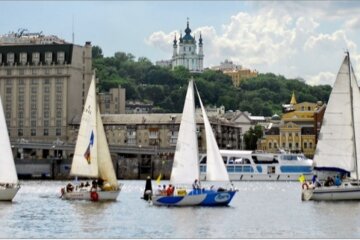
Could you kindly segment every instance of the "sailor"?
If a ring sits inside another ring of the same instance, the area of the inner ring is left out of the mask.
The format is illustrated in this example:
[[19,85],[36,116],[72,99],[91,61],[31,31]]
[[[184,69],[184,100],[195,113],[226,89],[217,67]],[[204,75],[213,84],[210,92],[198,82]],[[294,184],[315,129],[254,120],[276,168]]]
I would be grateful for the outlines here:
[[335,180],[335,184],[336,186],[340,186],[341,184],[341,180],[338,175],[337,177],[336,175]]
[[200,186],[197,179],[196,178],[192,186],[194,190],[200,189]]

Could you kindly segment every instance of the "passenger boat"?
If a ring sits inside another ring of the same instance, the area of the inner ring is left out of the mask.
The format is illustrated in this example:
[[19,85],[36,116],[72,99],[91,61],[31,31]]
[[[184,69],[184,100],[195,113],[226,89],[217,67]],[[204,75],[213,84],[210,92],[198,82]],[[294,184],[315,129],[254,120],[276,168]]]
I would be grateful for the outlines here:
[[[288,153],[284,151],[280,151],[277,153],[269,153],[238,150],[220,150],[221,155],[226,166],[231,181],[297,181],[300,176],[304,175],[307,180],[311,180],[312,175],[313,163],[311,159],[306,158],[304,154],[298,153]],[[202,180],[206,180],[206,176],[205,174],[207,167],[207,159],[206,154],[201,156],[200,161],[200,171]]]
[[198,181],[200,176],[199,171],[199,160],[197,136],[196,132],[195,109],[194,86],[194,81],[192,78],[189,82],[181,121],[172,170],[170,178],[170,184],[176,187],[175,191],[167,195],[153,194],[151,200],[154,205],[179,206],[225,206],[229,204],[237,191],[230,184],[229,177],[219,151],[215,138],[200,97],[199,93],[197,92],[202,111],[205,128],[207,147],[208,162],[207,177],[207,181],[215,185],[220,188],[212,188],[206,189],[200,186],[193,188],[189,188],[194,181]]
[[358,84],[351,64],[349,52],[347,52],[337,75],[329,100],[325,113],[314,158],[314,174],[319,175],[319,174],[338,177],[343,179],[342,182],[338,180],[338,184],[330,186],[321,185],[316,187],[306,183],[302,183],[302,200],[360,200],[360,186],[359,182],[360,154],[360,93]]
[[103,125],[99,109],[96,98],[95,76],[93,76],[88,92],[87,98],[85,103],[80,125],[78,137],[76,143],[75,150],[70,173],[71,176],[88,178],[93,180],[91,186],[74,186],[70,183],[65,187],[61,189],[61,198],[68,200],[85,200],[98,201],[115,200],[120,193],[121,187],[117,181]]

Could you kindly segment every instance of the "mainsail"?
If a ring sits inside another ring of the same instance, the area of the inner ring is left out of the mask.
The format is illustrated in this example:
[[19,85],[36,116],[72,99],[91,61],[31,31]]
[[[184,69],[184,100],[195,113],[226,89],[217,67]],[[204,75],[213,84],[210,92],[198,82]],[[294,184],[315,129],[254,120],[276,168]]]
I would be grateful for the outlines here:
[[1,97],[0,98],[0,136],[1,134],[0,142],[0,146],[2,146],[2,150],[0,156],[0,183],[10,183],[14,184],[18,183],[18,179],[16,170],[13,156],[8,132],[5,118],[2,104]]
[[334,84],[325,113],[314,158],[315,168],[318,169],[335,169],[351,172],[351,177],[356,178],[357,169],[356,168],[360,152],[359,143],[360,145],[360,134],[353,134],[355,133],[359,133],[360,127],[360,96],[359,89],[350,61],[348,54],[344,60],[341,66]]
[[197,93],[201,108],[202,112],[205,129],[206,141],[207,155],[206,178],[207,181],[223,181],[230,182],[230,180],[221,155],[218,146],[207,115],[201,99],[197,89]]
[[99,172],[98,167],[98,154],[97,150],[98,146],[98,141],[97,118],[96,97],[95,80],[95,76],[93,76],[88,92],[87,98],[84,106],[84,110],[82,116],[73,159],[70,175],[74,176],[97,177]]
[[195,109],[193,80],[192,78],[189,82],[182,115],[177,142],[173,165],[170,180],[171,184],[192,184],[195,179],[199,179],[199,161],[198,146],[196,128]]

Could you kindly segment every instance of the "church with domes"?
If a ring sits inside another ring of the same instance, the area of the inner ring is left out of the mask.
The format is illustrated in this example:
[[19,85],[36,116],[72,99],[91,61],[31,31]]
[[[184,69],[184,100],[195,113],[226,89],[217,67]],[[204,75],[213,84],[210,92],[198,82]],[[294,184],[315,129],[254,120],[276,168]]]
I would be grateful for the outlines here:
[[183,37],[181,32],[180,37],[178,41],[175,34],[173,45],[173,52],[172,59],[168,61],[159,61],[156,63],[157,65],[168,66],[170,65],[173,69],[178,66],[183,66],[191,72],[203,72],[203,61],[204,57],[203,50],[203,40],[201,34],[198,41],[198,45],[194,35],[193,37],[191,34],[191,30],[189,26],[189,21],[187,21],[187,27],[185,30],[185,34]]

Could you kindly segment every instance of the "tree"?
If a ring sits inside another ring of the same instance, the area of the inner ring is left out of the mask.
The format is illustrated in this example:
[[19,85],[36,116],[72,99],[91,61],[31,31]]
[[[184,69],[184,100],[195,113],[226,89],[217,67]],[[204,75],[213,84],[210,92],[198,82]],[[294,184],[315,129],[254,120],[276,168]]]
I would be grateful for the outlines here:
[[92,58],[95,59],[99,58],[103,58],[103,56],[102,49],[98,46],[93,46],[92,49]]
[[257,143],[258,139],[261,139],[263,135],[263,130],[261,126],[259,125],[255,125],[253,129],[253,127],[250,127],[250,128],[244,135],[245,148],[248,150],[256,150],[257,148]]

